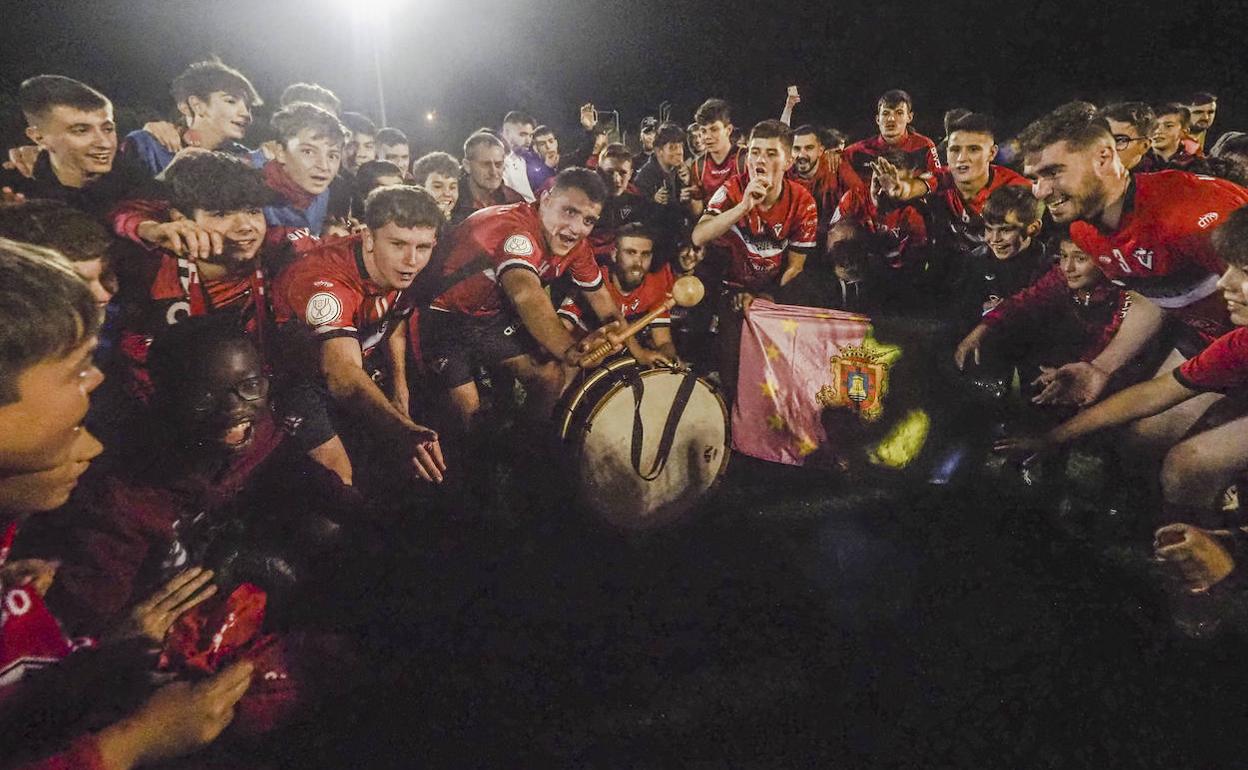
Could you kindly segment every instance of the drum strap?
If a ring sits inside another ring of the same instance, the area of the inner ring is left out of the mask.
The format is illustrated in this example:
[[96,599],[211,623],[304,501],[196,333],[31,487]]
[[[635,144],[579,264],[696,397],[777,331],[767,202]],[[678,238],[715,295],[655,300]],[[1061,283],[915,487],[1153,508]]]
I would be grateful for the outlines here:
[[653,464],[649,472],[643,472],[641,468],[641,456],[644,439],[644,428],[641,416],[641,407],[644,394],[644,384],[640,371],[634,369],[625,376],[633,390],[635,400],[631,447],[631,462],[636,473],[646,481],[652,481],[660,475],[666,465],[675,437],[676,430],[698,379],[692,372],[686,372],[682,381],[676,392],[664,426]]

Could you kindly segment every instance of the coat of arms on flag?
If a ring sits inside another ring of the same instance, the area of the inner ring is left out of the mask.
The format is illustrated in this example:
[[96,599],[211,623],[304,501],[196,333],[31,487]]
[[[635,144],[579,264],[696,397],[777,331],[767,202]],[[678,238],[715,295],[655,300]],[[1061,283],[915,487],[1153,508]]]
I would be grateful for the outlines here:
[[863,420],[874,421],[883,414],[882,397],[886,391],[889,360],[889,351],[879,348],[874,348],[864,345],[852,345],[841,348],[838,354],[830,359],[830,366],[832,382],[821,387],[816,395],[817,401],[824,407],[855,409]]

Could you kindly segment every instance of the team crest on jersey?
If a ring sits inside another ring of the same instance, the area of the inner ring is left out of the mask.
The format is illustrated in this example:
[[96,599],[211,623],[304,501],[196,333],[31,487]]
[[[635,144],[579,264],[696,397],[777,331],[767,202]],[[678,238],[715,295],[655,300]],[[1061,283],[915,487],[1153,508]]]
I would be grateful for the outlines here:
[[523,257],[531,256],[535,250],[532,242],[527,236],[520,234],[516,234],[507,238],[503,245],[503,251],[508,254]]
[[331,323],[338,320],[341,316],[342,308],[341,302],[334,294],[327,292],[320,292],[313,295],[308,302],[305,315],[309,324],[315,326],[319,326]]
[[1154,254],[1152,250],[1141,248],[1137,248],[1132,255],[1136,260],[1140,264],[1146,269],[1152,269]]
[[627,220],[630,216],[632,212],[631,206],[626,206],[619,209],[619,215],[622,220]]
[[1198,218],[1197,225],[1202,229],[1206,229],[1219,219],[1219,213],[1215,211],[1211,211],[1206,213]]
[[780,238],[783,230],[783,223],[777,223],[773,225],[773,230],[777,238]]
[[824,407],[850,408],[856,411],[862,420],[870,422],[878,419],[883,413],[882,398],[887,388],[889,360],[886,350],[873,349],[865,344],[861,346],[848,346],[841,348],[838,355],[830,359],[832,382],[820,388],[816,395],[817,401]]

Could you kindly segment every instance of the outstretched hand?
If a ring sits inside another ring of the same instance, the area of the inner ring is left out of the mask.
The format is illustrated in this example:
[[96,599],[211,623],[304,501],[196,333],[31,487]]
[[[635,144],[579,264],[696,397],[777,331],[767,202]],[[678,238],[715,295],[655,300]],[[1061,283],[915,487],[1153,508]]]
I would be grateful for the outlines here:
[[1031,384],[1037,386],[1043,386],[1041,392],[1031,400],[1034,404],[1069,404],[1085,406],[1097,400],[1109,383],[1109,374],[1087,362],[1074,362],[1057,368],[1041,367],[1041,373]]

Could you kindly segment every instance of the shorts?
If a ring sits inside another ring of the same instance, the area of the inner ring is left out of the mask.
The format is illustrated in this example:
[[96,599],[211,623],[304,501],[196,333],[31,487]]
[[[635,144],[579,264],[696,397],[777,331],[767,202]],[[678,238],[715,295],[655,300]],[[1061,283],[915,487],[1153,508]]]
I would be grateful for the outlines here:
[[435,310],[429,310],[421,315],[421,347],[424,366],[434,380],[448,390],[472,382],[480,366],[488,366],[524,355],[542,358],[544,354],[542,349],[531,336],[519,318],[508,313],[500,313],[486,318]]

